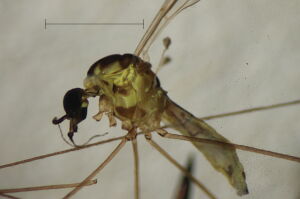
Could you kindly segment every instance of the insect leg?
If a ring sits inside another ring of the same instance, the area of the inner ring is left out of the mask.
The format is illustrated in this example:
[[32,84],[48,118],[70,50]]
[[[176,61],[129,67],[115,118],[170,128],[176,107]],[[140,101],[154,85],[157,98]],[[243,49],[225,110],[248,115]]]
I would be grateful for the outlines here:
[[212,199],[216,199],[216,198],[213,193],[212,193],[200,182],[184,168],[185,167],[181,165],[174,159],[163,149],[154,141],[153,141],[149,135],[147,136],[145,136],[147,141],[159,152],[175,166],[180,170],[196,184],[200,189],[204,191],[207,196]]
[[265,155],[283,159],[292,161],[300,163],[300,157],[293,156],[285,154],[274,152],[262,149],[260,149],[248,146],[231,143],[201,138],[200,138],[189,136],[180,135],[169,133],[166,130],[162,129],[157,129],[156,132],[163,137],[171,139],[176,139],[193,142],[199,142],[203,143],[216,145],[233,147],[236,149],[242,150],[245,151],[252,152]]
[[66,195],[64,198],[65,199],[69,198],[75,194],[89,181],[93,178],[109,163],[121,149],[122,149],[126,142],[127,141],[125,137],[114,150],[106,159],[106,160],[99,165],[92,173],[81,182],[79,186],[78,186]]
[[113,114],[113,107],[110,100],[104,95],[101,95],[99,99],[99,112],[95,115],[93,117],[96,121],[100,121],[102,118],[104,113],[106,113],[106,114],[109,119],[109,121],[110,127],[115,126],[116,126],[117,123],[115,118]]
[[[79,186],[80,183],[74,183],[70,184],[61,184],[49,185],[43,186],[25,187],[20,188],[2,189],[0,191],[0,196],[1,194],[12,193],[27,192],[34,191],[51,190],[58,189],[73,188]],[[97,184],[97,179],[88,181],[86,185],[83,186],[88,186],[92,185]]]
[[137,141],[135,137],[131,142],[132,144],[134,159],[134,181],[135,189],[134,187],[135,193],[135,199],[139,199],[140,194],[140,190],[139,175],[139,163],[138,148]]
[[0,193],[0,197],[1,196],[5,198],[14,199],[21,199],[19,198],[11,195]]
[[99,145],[115,141],[120,140],[125,138],[125,136],[121,136],[119,137],[113,138],[97,142],[90,144],[89,144],[79,147],[69,149],[55,152],[43,155],[37,156],[30,158],[14,162],[2,165],[0,165],[0,169],[12,167],[14,166],[23,164],[38,160],[48,158],[54,156],[60,155],[71,152],[88,148]]
[[296,101],[292,101],[281,103],[264,106],[257,107],[236,111],[225,113],[214,115],[203,117],[198,119],[206,120],[208,120],[225,117],[238,115],[248,113],[260,111],[272,109],[288,106],[293,105],[300,104],[300,100],[294,100]]

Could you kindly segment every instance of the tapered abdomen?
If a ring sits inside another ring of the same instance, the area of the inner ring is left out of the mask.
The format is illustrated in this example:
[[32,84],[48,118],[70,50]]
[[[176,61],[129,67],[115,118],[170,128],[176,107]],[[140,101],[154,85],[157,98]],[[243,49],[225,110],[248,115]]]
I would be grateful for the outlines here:
[[[207,159],[216,170],[224,174],[228,179],[230,183],[237,191],[237,195],[244,195],[248,193],[247,185],[245,180],[245,176],[244,169],[237,156],[236,151],[233,147],[216,145],[210,144],[206,144],[198,142],[192,142],[200,152],[202,152]],[[165,110],[162,117],[163,121],[168,124],[172,127],[177,130],[182,134],[186,136],[190,136],[200,138],[215,140],[223,142],[229,142],[228,140],[218,133],[210,126],[202,120],[197,118],[187,111],[172,101],[173,100],[168,99],[166,103]]]

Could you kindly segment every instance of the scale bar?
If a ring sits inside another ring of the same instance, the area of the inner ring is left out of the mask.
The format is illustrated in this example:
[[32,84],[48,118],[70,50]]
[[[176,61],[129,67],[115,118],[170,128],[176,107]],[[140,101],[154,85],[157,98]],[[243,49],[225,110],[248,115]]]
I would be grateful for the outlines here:
[[45,19],[44,24],[44,28],[47,29],[47,26],[56,25],[60,26],[63,25],[77,26],[92,25],[106,25],[115,26],[113,25],[120,26],[120,25],[123,26],[125,25],[130,26],[142,26],[144,30],[144,20],[143,18],[142,22],[135,22],[131,23],[127,22],[123,23],[98,23],[90,22],[86,23],[80,22],[47,22],[47,19]]

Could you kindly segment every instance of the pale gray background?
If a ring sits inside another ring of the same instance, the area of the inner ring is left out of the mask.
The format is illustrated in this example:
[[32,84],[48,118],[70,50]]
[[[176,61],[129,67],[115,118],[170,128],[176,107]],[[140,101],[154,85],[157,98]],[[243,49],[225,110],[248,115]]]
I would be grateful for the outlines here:
[[[132,53],[145,30],[135,26],[92,26],[88,27],[52,26],[45,30],[43,24],[45,18],[53,22],[139,22],[144,18],[147,26],[163,1],[93,0],[89,1],[77,0],[58,1],[36,0],[18,1],[0,0],[0,65],[0,90],[1,96],[0,111],[0,165],[30,157],[68,148],[59,136],[57,127],[51,124],[52,117],[63,115],[62,98],[66,90],[82,86],[82,82],[90,65],[100,58],[113,53]],[[204,0],[177,17],[167,28],[153,46],[150,52],[152,65],[156,66],[162,48],[161,41],[163,37],[170,36],[173,42],[169,54],[173,59],[172,63],[160,71],[159,75],[162,85],[176,102],[197,116],[201,116],[288,101],[300,98],[300,40],[300,0]],[[233,142],[300,156],[300,126],[299,122],[300,106],[293,106],[280,109],[209,121],[222,134]],[[113,149],[117,143],[113,143],[83,151],[56,157],[6,169],[0,170],[0,187],[4,188],[77,182],[81,180],[93,170]],[[240,151],[238,153],[246,171],[250,194],[242,198],[300,198],[300,164]],[[179,171],[156,152],[140,136],[139,143],[141,166],[141,190],[143,199],[158,198],[172,198],[178,181]],[[98,176],[98,184],[83,190],[73,198],[133,198],[133,163],[130,143]],[[185,162],[188,154],[193,153],[197,155],[197,163],[196,176],[204,182],[219,198],[239,198],[223,176],[213,170],[206,160],[188,143],[177,141],[162,141],[157,135],[155,138],[181,163]],[[108,129],[108,124],[106,119],[99,123],[94,122],[90,117],[97,112],[96,105],[98,100],[94,100],[89,110],[89,119],[79,127],[80,132],[75,138],[78,143],[82,143],[92,135],[109,131],[109,135],[100,139],[124,135],[123,131],[118,128]],[[67,190],[14,194],[23,198],[61,198]],[[206,198],[199,190],[194,189],[194,198]]]

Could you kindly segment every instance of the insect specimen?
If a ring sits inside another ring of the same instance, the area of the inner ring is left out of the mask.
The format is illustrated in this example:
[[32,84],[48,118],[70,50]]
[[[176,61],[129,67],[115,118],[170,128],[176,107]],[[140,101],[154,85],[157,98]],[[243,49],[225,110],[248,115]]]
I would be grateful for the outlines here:
[[[196,88],[193,92],[188,94],[189,95],[184,95],[185,97],[185,99],[183,99],[189,101],[185,103],[189,103],[191,99],[192,101],[191,100],[191,104],[193,104],[192,108],[190,107],[189,109],[188,104],[180,103],[182,102],[179,102],[184,100],[178,100],[175,98],[178,103],[180,104],[184,104],[183,106],[187,108],[189,110],[194,110],[195,104],[198,106],[198,100],[202,98],[198,98],[197,101],[195,98],[190,98],[187,96],[191,96],[195,95],[192,93],[198,92],[198,88],[197,90]],[[198,78],[201,79],[200,77],[204,77],[202,78],[201,82],[208,78],[209,75],[212,75],[212,71],[207,71],[208,76],[204,75],[200,75],[202,74],[200,72],[196,72],[195,73],[194,68],[191,73],[187,72],[188,74],[186,75],[190,78],[193,73],[198,74],[197,76],[201,76]],[[229,59],[221,59],[226,63],[219,64],[219,61],[218,64],[209,64],[212,65],[217,65],[219,69],[221,64],[222,66],[220,70],[220,71],[224,70],[224,71],[228,70],[228,67],[227,65],[231,65],[225,62],[232,58],[227,58]],[[240,109],[246,106],[247,105],[252,105],[254,104],[250,103],[252,101],[250,100],[245,102],[247,103],[242,105],[244,106],[231,107],[226,109],[227,110],[235,110]],[[186,77],[185,78],[183,73],[180,77],[179,75],[176,81],[182,80],[181,81],[181,83],[176,87],[173,87],[173,89],[177,88],[177,87],[180,88],[181,84],[183,84],[186,80],[185,81]],[[216,113],[220,108],[219,109],[221,103],[223,107],[224,100],[221,100],[220,97],[216,97],[218,96],[212,98],[219,98],[220,101],[216,101],[218,102],[214,105],[211,105],[219,108],[216,108]],[[205,115],[202,111],[201,108],[198,108],[198,110],[193,111],[194,114],[198,116],[198,113]],[[235,131],[231,133],[235,133],[235,135],[230,137],[237,137],[236,132],[246,131],[243,127],[243,129],[235,129]],[[176,92],[171,89],[167,89],[165,89],[169,91],[170,90],[170,92],[169,92],[171,96],[173,95],[177,92],[183,92],[177,90]],[[174,68],[174,73],[171,75],[174,75],[176,78],[177,74],[175,73],[180,73],[180,68],[176,68],[176,71]],[[49,131],[46,133],[43,129],[44,134],[42,134],[44,139],[45,138],[47,134],[47,139],[49,139],[51,138],[48,138]],[[227,87],[231,86],[233,87],[235,86],[234,82],[229,82],[227,86]],[[254,105],[265,104],[270,104],[264,101],[261,101],[258,103]],[[253,126],[258,124],[257,123],[251,124],[253,125],[249,125],[252,127],[252,129],[249,127],[247,128],[251,130],[249,131],[254,131],[253,128]],[[47,115],[56,115],[56,113],[55,111],[51,111],[50,114],[48,111]],[[189,65],[188,64],[184,64],[185,67],[181,66],[181,69],[186,71],[187,69],[185,68]],[[297,97],[294,93],[292,97],[290,94],[286,99],[289,100],[290,100],[290,96],[293,100],[294,99],[293,97],[294,96]],[[271,130],[264,130],[265,132],[260,131],[261,133],[259,134],[265,134],[267,131],[268,133],[271,131],[274,132]],[[267,125],[267,126],[271,126],[270,125],[274,128],[278,128],[280,127],[275,127],[276,125],[272,123]],[[36,89],[32,89],[36,92],[41,93],[37,91],[39,91],[39,87],[33,87]],[[120,131],[113,130],[109,130],[110,132],[110,134],[112,134],[116,135],[116,133],[111,132],[114,131],[118,132]],[[199,64],[199,68],[195,69],[195,70],[200,71],[202,70],[200,70],[202,66],[203,65]],[[232,93],[227,90],[225,91],[228,93],[224,93],[224,97],[227,94],[231,95],[230,94]],[[80,128],[81,132],[80,134],[84,134],[82,133],[86,130],[83,128],[84,127]],[[37,124],[34,124],[37,129],[38,130],[42,130]],[[252,64],[250,59],[249,63],[249,67],[253,67],[254,64]],[[270,103],[280,102],[282,100],[275,100],[271,102]],[[73,75],[75,75],[75,73],[73,69],[69,72]],[[161,77],[163,88],[166,83],[162,82],[165,81]],[[174,57],[174,61],[173,64],[175,64],[176,56],[173,56],[173,54],[172,53],[172,58]],[[234,95],[236,95],[235,98],[240,98],[241,95],[237,94]],[[97,155],[97,157],[99,162],[99,158],[98,157],[104,157],[104,155]],[[227,137],[227,134],[223,134],[222,128],[220,132],[221,133],[226,137]],[[243,62],[243,66],[247,67],[246,60],[244,64]],[[194,78],[193,77],[193,81],[200,81],[200,80]],[[47,98],[43,100],[40,101],[49,101],[49,99]],[[50,70],[51,68],[50,66],[45,69],[46,70]],[[223,94],[223,92],[219,91],[218,93],[219,95]],[[202,11],[197,11],[197,14],[204,16],[199,13]],[[265,141],[261,144],[265,144],[266,140],[266,139],[260,141]],[[282,114],[278,109],[277,115],[278,114]],[[233,123],[233,127],[238,125],[235,123]],[[27,129],[22,128],[22,130],[20,128],[19,131],[25,130]],[[195,65],[195,61],[194,63],[190,63],[190,65]],[[81,66],[87,63],[80,63]],[[297,74],[294,70],[292,73],[293,74]],[[174,40],[174,45],[176,45],[176,40]],[[185,85],[185,87],[188,87],[192,85],[190,85]],[[206,92],[210,93],[211,92],[210,89]],[[217,130],[218,128],[218,123],[216,125],[215,123]],[[213,59],[218,59],[218,56],[217,56]],[[70,84],[69,88],[74,86]],[[256,137],[255,141],[256,140],[261,140]],[[169,70],[173,70],[170,66],[169,69]],[[240,141],[238,140],[233,140],[235,142]],[[45,180],[45,184],[50,182],[46,181]],[[209,100],[210,102],[209,98],[206,98],[208,102]],[[253,145],[253,143],[249,143],[249,145]],[[142,186],[144,191],[145,187],[145,186]],[[82,75],[83,74],[85,73],[83,69]],[[245,71],[241,70],[240,70],[241,73]],[[50,141],[48,142],[53,143],[54,141]],[[78,76],[76,82],[78,82],[78,78],[79,80]],[[237,79],[237,80],[233,78],[233,79],[237,81],[240,79]],[[25,95],[24,98],[29,97]],[[207,106],[207,102],[206,101],[205,106]],[[55,139],[53,140],[57,140],[57,137],[55,137]],[[272,118],[274,118],[273,114],[272,113]],[[271,135],[269,134],[268,137],[268,139]],[[225,184],[225,180],[222,182],[224,182],[223,185]],[[219,74],[221,73],[217,73],[217,77]],[[64,85],[62,83],[62,81],[60,85]],[[278,90],[281,87],[277,87]],[[200,88],[199,91],[200,92],[202,92]],[[37,105],[39,107],[43,105]],[[255,115],[255,117],[260,117],[256,115]],[[223,124],[219,124],[222,127]],[[45,144],[42,144],[42,146],[45,146]],[[82,175],[81,178],[78,178],[79,181],[82,177]],[[75,180],[71,180],[72,183]],[[202,6],[198,6],[197,9],[200,7]],[[203,44],[200,42],[199,42],[200,43],[199,45]],[[207,46],[207,50],[209,47],[210,46]],[[108,53],[102,53],[105,54],[110,54]],[[228,138],[231,140],[233,139],[232,138]],[[229,71],[233,72],[230,69],[229,70]],[[191,84],[192,84],[192,82],[188,82]],[[271,93],[276,93],[275,91]],[[287,95],[286,93],[282,95]],[[125,168],[121,168],[124,170],[125,170]],[[249,178],[249,173],[248,175],[248,180]],[[126,52],[127,51],[128,53],[128,50],[124,51]],[[226,83],[225,84],[225,89],[226,87]],[[64,87],[67,88],[68,88],[68,86]],[[263,145],[258,145],[261,146],[265,146]],[[200,51],[196,51],[194,52],[198,52]],[[264,88],[264,92],[266,92],[265,90]],[[201,107],[200,105],[199,103],[199,107]],[[58,109],[56,108],[54,109],[56,110]],[[246,116],[242,116],[240,117],[244,117]],[[293,151],[297,151],[296,149]],[[279,166],[279,168],[283,168],[281,167]],[[101,185],[102,186],[104,183],[101,184]],[[178,145],[179,143],[175,144]],[[131,190],[130,188],[127,189]],[[80,72],[80,71],[78,72],[79,74]],[[252,89],[254,89],[253,86]],[[292,92],[295,93],[295,92],[296,91]],[[269,95],[268,95],[269,97],[271,96]],[[56,98],[59,99],[59,97]],[[252,100],[254,99],[252,98],[251,98]],[[196,100],[194,101],[193,100],[193,99]],[[192,103],[193,102],[195,102],[196,103]],[[271,115],[267,116],[270,117],[270,116]],[[78,136],[80,136],[79,133]],[[25,138],[21,139],[24,140],[24,139]],[[15,143],[18,144],[18,142]],[[205,41],[204,44],[205,46]],[[92,58],[91,61],[92,63]],[[64,83],[66,82],[65,80]],[[261,86],[263,85],[258,85]],[[251,86],[250,89],[251,91]],[[186,92],[188,91],[183,91]],[[209,113],[208,111],[207,114]],[[225,121],[227,120],[226,118]],[[101,124],[96,124],[99,125]],[[291,153],[293,152],[292,150]],[[108,169],[110,166],[107,168]],[[91,167],[90,170],[92,169]],[[89,171],[85,172],[86,173]],[[189,32],[191,32],[190,30]],[[214,50],[216,50],[215,48]],[[68,53],[70,53],[69,51]],[[65,54],[64,56],[66,56]],[[195,55],[194,57],[196,57]],[[77,73],[77,71],[75,72]],[[202,73],[204,73],[203,71]],[[277,72],[276,74],[278,74]],[[226,80],[224,81],[226,82]],[[80,86],[79,84],[78,86]],[[212,86],[211,84],[210,86]],[[282,90],[281,92],[283,92]],[[283,99],[282,101],[284,101]],[[234,102],[233,104],[235,104]],[[51,108],[53,109],[55,108]],[[91,108],[90,110],[92,110]],[[89,131],[88,129],[87,131]],[[240,132],[239,134],[241,134]],[[242,134],[244,134],[243,132]],[[56,134],[54,135],[56,136]],[[296,140],[295,138],[294,140]],[[244,143],[243,141],[242,143]],[[248,144],[247,142],[246,144]],[[22,158],[21,156],[20,158]],[[273,159],[272,161],[274,161]],[[111,163],[110,165],[112,165]],[[221,177],[220,179],[222,179]],[[288,184],[290,184],[289,182]],[[119,185],[118,187],[120,187]],[[194,61],[194,58],[193,59]],[[197,64],[198,66],[198,63]],[[86,71],[86,68],[85,69]],[[200,117],[200,114],[199,115]],[[290,123],[290,120],[289,121]],[[249,122],[250,124],[250,121]],[[142,155],[142,152],[141,153]],[[246,170],[247,172],[247,169]],[[211,171],[212,173],[212,170]],[[251,189],[250,190],[251,192]]]

